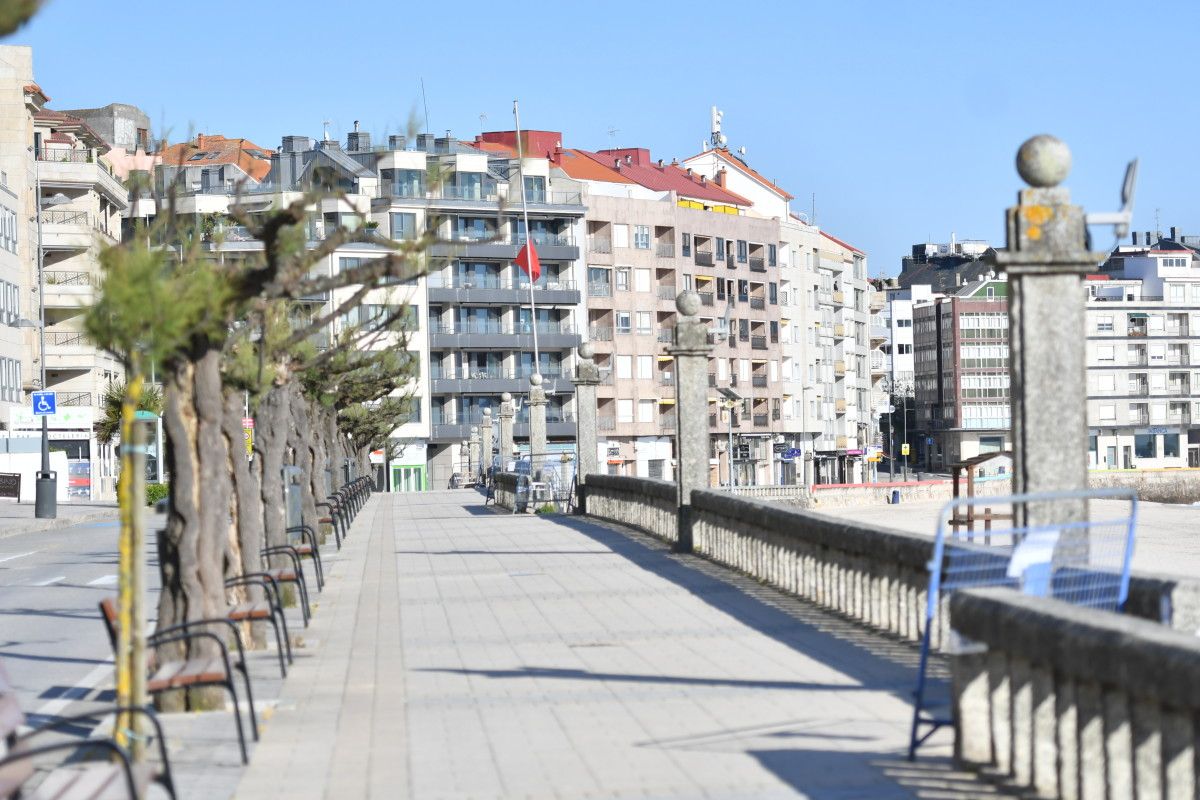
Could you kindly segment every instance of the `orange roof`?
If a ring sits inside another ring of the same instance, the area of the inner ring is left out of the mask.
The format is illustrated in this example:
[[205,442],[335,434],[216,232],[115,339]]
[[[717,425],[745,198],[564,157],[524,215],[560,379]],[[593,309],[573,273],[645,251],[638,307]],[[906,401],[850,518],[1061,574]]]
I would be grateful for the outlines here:
[[863,251],[835,237],[824,231],[820,231],[821,235],[839,245],[861,255],[866,255]]
[[571,178],[583,180],[589,180],[627,184],[631,184],[635,182],[615,170],[602,164],[580,151],[573,149],[564,149],[555,163]]
[[23,91],[27,94],[34,94],[38,95],[42,98],[42,102],[46,103],[50,102],[50,98],[41,88],[37,83],[30,83],[23,86]]
[[502,143],[487,141],[478,139],[470,144],[474,147],[483,151],[491,152],[504,155],[515,156],[516,154],[514,149]]
[[[712,152],[718,154],[725,161],[735,168],[761,185],[779,194],[788,200],[794,199],[794,196],[784,190],[773,182],[762,175],[748,165],[740,158],[732,153],[726,148],[715,148]],[[683,161],[686,162],[704,155],[707,153],[701,153]]]
[[[256,181],[262,181],[270,171],[272,150],[260,147],[247,139],[235,139],[217,135],[199,134],[193,141],[166,146],[162,153],[162,163],[167,165],[184,166],[208,166],[216,164],[235,164]],[[204,158],[194,158],[202,153]]]

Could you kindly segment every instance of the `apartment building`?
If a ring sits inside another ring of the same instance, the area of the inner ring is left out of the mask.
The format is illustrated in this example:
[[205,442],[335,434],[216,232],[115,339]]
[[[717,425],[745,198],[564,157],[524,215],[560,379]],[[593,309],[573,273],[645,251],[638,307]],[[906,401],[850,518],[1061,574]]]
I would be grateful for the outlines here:
[[37,298],[29,290],[36,285],[36,226],[30,223],[35,176],[31,148],[34,133],[33,114],[48,100],[33,81],[32,51],[26,47],[0,47],[0,423],[11,432],[12,414],[28,405],[28,398],[23,390],[27,382],[38,373],[31,371],[30,347],[37,347],[36,329],[22,326],[36,323],[38,316]]
[[720,186],[750,200],[746,215],[772,220],[777,226],[778,247],[772,247],[771,272],[766,287],[771,304],[779,307],[779,337],[772,327],[766,371],[768,384],[781,383],[778,411],[772,405],[772,446],[771,482],[840,483],[869,479],[871,459],[877,448],[877,415],[880,404],[879,379],[871,370],[870,353],[875,342],[870,325],[872,287],[867,280],[866,254],[789,211],[793,196],[747,163],[743,155],[729,150],[719,126],[723,115],[714,109],[714,124],[709,148],[681,163]]
[[1200,328],[1200,237],[1183,236],[1173,227],[1168,236],[1146,234],[1140,245],[1135,232],[1132,246],[1120,246],[1087,282],[1087,329],[1089,466],[1100,469],[1200,467],[1200,346],[1194,342]]
[[[917,451],[915,439],[917,428],[916,422],[913,312],[915,305],[932,303],[935,297],[931,285],[915,284],[905,287],[899,286],[897,279],[893,278],[879,286],[879,309],[872,323],[873,338],[879,342],[878,350],[872,353],[872,372],[880,378],[880,388],[885,404],[891,411],[884,410],[880,417],[881,432],[886,443],[885,451],[897,459],[896,464],[881,465],[894,474],[896,468],[905,462],[914,463],[913,456]],[[906,460],[901,452],[905,443],[909,443],[910,455]]]
[[950,295],[913,305],[913,363],[916,415],[911,462],[927,469],[942,469],[982,453],[1011,449],[1007,280],[993,274],[967,285]]

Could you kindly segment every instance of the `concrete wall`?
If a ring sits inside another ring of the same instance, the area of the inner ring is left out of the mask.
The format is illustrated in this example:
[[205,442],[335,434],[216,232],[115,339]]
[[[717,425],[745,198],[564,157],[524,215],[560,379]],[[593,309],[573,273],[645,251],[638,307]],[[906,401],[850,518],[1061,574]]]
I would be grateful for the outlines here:
[[635,478],[623,476],[589,475],[585,483],[588,515],[626,525],[641,530],[665,541],[674,542],[678,534],[677,512],[678,490],[676,483],[646,478]]
[[1189,798],[1197,797],[1197,733],[1200,729],[1200,642],[1194,637],[1140,620],[1020,594],[1008,589],[958,591],[949,603],[953,629],[987,650],[959,655],[953,658],[956,758],[964,767],[984,770],[1038,797]]
[[1174,503],[1192,503],[1200,501],[1200,469],[1164,469],[1162,470],[1097,470],[1089,473],[1089,485],[1093,488],[1106,488],[1111,487],[1132,488],[1137,491],[1139,499],[1144,501]]

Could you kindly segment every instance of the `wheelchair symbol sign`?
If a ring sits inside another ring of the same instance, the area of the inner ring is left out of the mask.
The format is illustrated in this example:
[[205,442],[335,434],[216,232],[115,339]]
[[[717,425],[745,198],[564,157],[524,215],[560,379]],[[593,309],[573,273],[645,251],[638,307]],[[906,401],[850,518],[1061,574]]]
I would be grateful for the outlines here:
[[35,416],[44,416],[56,414],[56,393],[52,391],[36,392],[32,393],[32,403],[33,407],[32,412]]

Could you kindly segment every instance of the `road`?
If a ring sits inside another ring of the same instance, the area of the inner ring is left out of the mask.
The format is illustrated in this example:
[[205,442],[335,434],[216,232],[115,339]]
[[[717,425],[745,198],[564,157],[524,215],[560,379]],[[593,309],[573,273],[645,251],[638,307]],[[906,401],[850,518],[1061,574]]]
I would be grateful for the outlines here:
[[[112,685],[111,648],[97,609],[98,601],[116,592],[118,521],[106,520],[50,530],[18,534],[0,540],[0,660],[16,687],[22,709],[35,716],[60,714],[76,701],[98,699],[103,688]],[[148,603],[156,602],[158,574],[152,535],[147,554]],[[164,517],[147,514],[147,531],[161,529]]]

